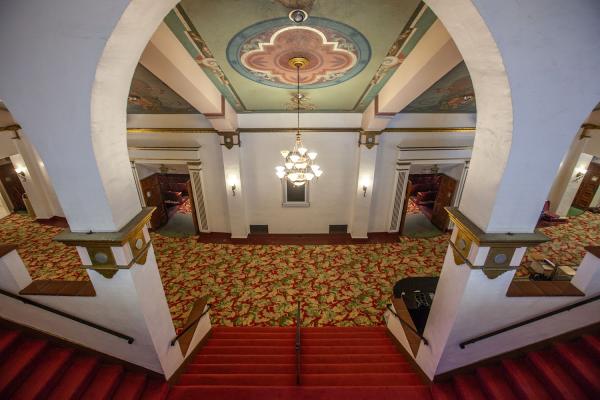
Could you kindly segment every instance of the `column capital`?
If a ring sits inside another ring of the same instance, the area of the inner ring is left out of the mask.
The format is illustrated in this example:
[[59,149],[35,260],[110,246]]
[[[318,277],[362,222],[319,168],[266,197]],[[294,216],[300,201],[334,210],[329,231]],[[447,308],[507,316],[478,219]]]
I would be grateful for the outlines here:
[[92,232],[86,233],[72,232],[67,229],[56,236],[53,240],[72,246],[76,246],[85,268],[95,270],[106,278],[112,278],[119,269],[129,269],[135,264],[145,264],[147,253],[151,243],[151,239],[145,228],[155,210],[155,207],[146,207],[118,232]]
[[487,233],[482,230],[470,220],[455,207],[445,207],[455,227],[450,240],[450,244],[453,250],[455,264],[465,264],[474,269],[481,269],[489,279],[493,279],[505,272],[517,268],[528,247],[532,247],[550,240],[548,237],[537,231],[530,233]]
[[220,144],[228,149],[232,149],[235,146],[241,147],[240,134],[239,130],[223,132],[217,132],[220,137]]
[[364,146],[368,149],[372,149],[374,146],[378,145],[377,138],[382,132],[383,131],[369,131],[361,130],[359,134],[359,146],[363,145]]

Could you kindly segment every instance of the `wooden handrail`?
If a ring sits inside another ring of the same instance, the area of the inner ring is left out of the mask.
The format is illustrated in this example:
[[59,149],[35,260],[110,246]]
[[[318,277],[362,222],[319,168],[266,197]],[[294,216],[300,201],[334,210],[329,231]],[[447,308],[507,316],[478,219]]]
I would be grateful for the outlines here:
[[22,301],[22,302],[44,310],[72,320],[87,326],[91,327],[109,334],[126,340],[130,344],[134,343],[134,338],[130,336],[123,334],[97,324],[72,315],[26,298],[4,290],[0,288],[0,294],[10,297],[14,299]]
[[171,346],[174,346],[181,336],[183,336],[191,327],[196,325],[196,323],[206,315],[210,310],[211,306],[210,304],[206,304],[206,307],[202,314],[194,320],[186,325],[183,330],[172,339],[170,343]]
[[428,340],[415,329],[412,327],[410,323],[406,321],[402,318],[392,309],[392,305],[391,304],[387,304],[386,306],[389,311],[399,320],[402,325],[406,327],[415,334],[422,340],[425,345],[429,345],[429,344]]
[[296,361],[296,383],[298,386],[301,385],[300,371],[301,369],[301,336],[300,332],[301,324],[301,314],[300,301],[297,302],[296,325],[296,337],[295,341]]
[[465,341],[460,343],[459,346],[462,349],[471,344],[505,332],[526,325],[546,318],[577,307],[596,301],[600,299],[600,294],[566,306],[561,307],[557,309],[537,316],[526,320],[509,325],[505,327],[476,337]]

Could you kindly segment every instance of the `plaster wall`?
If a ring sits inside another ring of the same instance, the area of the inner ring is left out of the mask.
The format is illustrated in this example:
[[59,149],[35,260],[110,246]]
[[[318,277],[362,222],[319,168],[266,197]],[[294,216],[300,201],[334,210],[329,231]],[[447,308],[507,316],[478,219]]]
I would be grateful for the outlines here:
[[577,180],[577,171],[580,170],[587,169],[593,157],[594,156],[582,152],[578,158],[570,175],[569,174],[565,191],[555,212],[561,216],[567,216],[570,208],[574,200],[582,181],[582,177]]
[[[492,280],[487,278],[481,270],[472,270],[466,265],[457,265],[453,263],[452,249],[447,252],[445,266],[438,290],[445,301],[435,301],[424,334],[432,342],[431,346],[421,346],[417,355],[417,362],[424,367],[430,377],[533,343],[582,327],[587,326],[600,321],[600,304],[594,302],[544,319],[467,346],[464,350],[459,347],[459,343],[477,336],[552,310],[583,300],[581,297],[506,297],[505,294],[514,276],[514,271],[507,272]],[[600,259],[588,253],[582,262],[572,283],[590,297],[600,293]],[[439,365],[434,361],[439,357]]]
[[17,151],[11,139],[15,135],[11,132],[0,132],[0,159],[8,157],[17,153]]
[[308,132],[303,134],[303,141],[306,147],[319,153],[315,162],[325,171],[320,178],[310,184],[310,207],[282,207],[282,184],[275,174],[275,167],[284,163],[280,154],[281,150],[290,148],[294,142],[294,133],[282,132],[254,133],[241,133],[242,167],[248,220],[249,224],[269,224],[269,233],[328,233],[329,224],[350,224],[350,211],[356,187],[355,179],[357,164],[358,133],[346,132]]
[[[131,345],[125,340],[38,308],[30,306],[5,296],[0,296],[0,313],[2,317],[51,334],[144,367],[169,376],[181,363],[182,358],[179,348],[170,346],[169,341],[176,335],[165,298],[152,247],[150,248],[146,265],[135,265],[130,269],[123,269],[109,280],[94,271],[88,270],[90,279],[94,286],[96,293],[96,297],[34,296],[27,296],[33,300],[133,337],[134,341]],[[0,287],[8,292],[17,293],[31,282],[31,278],[16,250],[0,259]]]

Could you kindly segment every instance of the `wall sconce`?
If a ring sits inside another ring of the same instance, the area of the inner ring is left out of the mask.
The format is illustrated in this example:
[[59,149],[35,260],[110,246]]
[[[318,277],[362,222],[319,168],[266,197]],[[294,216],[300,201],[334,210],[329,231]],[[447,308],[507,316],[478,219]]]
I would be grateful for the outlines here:
[[239,181],[236,176],[231,176],[227,178],[227,184],[230,189],[231,189],[232,194],[235,198],[236,194],[236,190],[238,190],[238,186],[236,185],[240,182]]
[[363,195],[363,197],[366,197],[367,196],[367,192],[370,182],[368,179],[363,179],[361,183],[362,187]]
[[236,188],[237,188],[235,183],[231,185],[232,195],[235,196],[236,196]]
[[22,182],[26,182],[26,176],[25,169],[21,167],[17,167],[16,169],[15,167],[15,171],[19,178]]
[[574,177],[573,182],[577,182],[581,180],[585,175],[587,173],[587,169],[583,167],[579,167],[575,169],[576,174]]

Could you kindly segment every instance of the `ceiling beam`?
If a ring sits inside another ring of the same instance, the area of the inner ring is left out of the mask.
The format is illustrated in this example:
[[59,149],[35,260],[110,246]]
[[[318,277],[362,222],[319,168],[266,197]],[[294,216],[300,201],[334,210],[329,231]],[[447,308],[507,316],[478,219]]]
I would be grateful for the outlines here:
[[237,114],[224,98],[202,69],[189,54],[163,21],[149,42],[140,59],[140,63],[149,70],[197,110],[208,118],[216,131],[234,131],[238,129]]
[[428,30],[368,107],[363,114],[362,129],[380,131],[385,129],[393,117],[434,84],[462,61],[462,56],[442,23],[438,19]]

